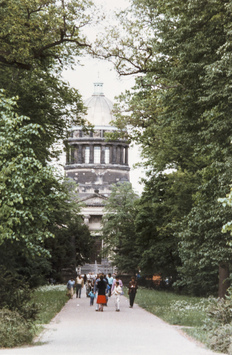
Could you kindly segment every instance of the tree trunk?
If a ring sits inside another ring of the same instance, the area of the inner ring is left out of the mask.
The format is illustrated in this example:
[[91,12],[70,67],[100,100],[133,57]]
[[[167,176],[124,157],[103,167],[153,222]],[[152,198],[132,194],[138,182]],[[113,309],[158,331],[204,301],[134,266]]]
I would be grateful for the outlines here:
[[226,293],[228,288],[229,288],[230,284],[229,275],[229,265],[225,263],[221,263],[219,266],[219,287],[218,294],[219,298],[225,298]]

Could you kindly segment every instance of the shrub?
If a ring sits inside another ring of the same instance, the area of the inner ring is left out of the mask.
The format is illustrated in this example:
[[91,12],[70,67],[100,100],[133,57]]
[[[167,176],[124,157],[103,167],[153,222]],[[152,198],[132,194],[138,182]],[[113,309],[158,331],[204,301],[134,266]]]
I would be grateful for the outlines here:
[[211,298],[209,305],[207,309],[207,313],[208,317],[203,328],[207,331],[209,339],[208,343],[209,347],[215,351],[227,353],[232,354],[231,333],[232,335],[232,289],[229,289],[229,295],[224,299],[217,299]]
[[1,309],[0,312],[0,347],[12,347],[25,344],[29,344],[32,341],[34,334],[32,323],[25,320],[18,312],[5,309]]
[[230,324],[227,324],[219,326],[217,328],[213,328],[209,333],[210,338],[209,343],[210,348],[215,351],[224,353],[228,353],[231,342],[232,327]]
[[26,319],[31,320],[35,319],[38,311],[37,307],[35,303],[31,302],[33,291],[29,287],[29,286],[21,276],[16,273],[9,271],[2,267],[0,267],[0,282],[1,286],[0,291],[0,308],[6,308],[12,311],[16,311],[23,317]]

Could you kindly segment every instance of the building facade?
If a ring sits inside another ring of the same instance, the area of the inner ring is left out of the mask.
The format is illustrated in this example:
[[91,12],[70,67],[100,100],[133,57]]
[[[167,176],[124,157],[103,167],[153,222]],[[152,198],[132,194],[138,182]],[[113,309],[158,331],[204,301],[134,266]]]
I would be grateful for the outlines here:
[[103,84],[99,82],[94,84],[94,92],[92,96],[84,102],[87,109],[87,115],[86,119],[91,123],[94,128],[91,132],[86,133],[80,125],[72,128],[70,136],[68,139],[69,150],[67,154],[65,169],[66,176],[73,179],[77,184],[77,189],[80,200],[85,203],[81,212],[84,217],[84,221],[88,226],[95,240],[95,246],[93,254],[91,257],[91,265],[86,265],[85,270],[90,271],[94,264],[95,271],[106,271],[109,267],[107,260],[101,258],[100,253],[102,248],[101,229],[101,222],[104,211],[104,205],[111,192],[111,185],[120,182],[129,182],[128,144],[124,139],[110,140],[106,140],[106,134],[111,133],[117,129],[110,124],[114,118],[112,114],[113,103],[104,96],[103,89]]

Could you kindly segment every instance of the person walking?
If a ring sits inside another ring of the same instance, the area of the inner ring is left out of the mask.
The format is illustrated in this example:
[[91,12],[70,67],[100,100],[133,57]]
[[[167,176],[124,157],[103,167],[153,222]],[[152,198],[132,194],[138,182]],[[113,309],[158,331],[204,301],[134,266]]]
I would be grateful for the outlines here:
[[137,290],[138,289],[137,282],[135,279],[135,277],[131,277],[131,281],[129,282],[128,291],[129,298],[130,302],[130,308],[133,308],[133,306]]
[[111,290],[114,279],[111,274],[110,272],[107,277],[109,289],[108,292],[108,297],[111,297]]
[[94,305],[94,301],[95,295],[93,291],[91,289],[88,295],[90,298],[90,306]]
[[74,288],[75,282],[74,278],[72,278],[68,281],[67,286],[67,294],[69,298],[73,299],[74,292]]
[[78,275],[76,279],[76,298],[79,298],[77,297],[81,298],[81,291],[84,285],[84,280],[81,275]]
[[115,300],[116,311],[120,311],[120,297],[122,293],[122,289],[120,285],[119,286],[119,282],[116,282],[114,289],[112,293],[113,296],[114,294]]
[[113,281],[111,289],[111,293],[112,293],[116,284],[116,282],[119,282],[120,287],[123,288],[123,283],[121,279],[120,280],[119,276],[116,276],[114,280]]
[[[103,275],[101,275],[99,280],[96,281],[96,286],[98,290],[97,303],[99,306],[99,311],[103,312],[103,307],[106,303],[107,302],[106,297],[106,292],[107,284],[105,280],[104,279]],[[97,309],[96,310],[97,312]]]

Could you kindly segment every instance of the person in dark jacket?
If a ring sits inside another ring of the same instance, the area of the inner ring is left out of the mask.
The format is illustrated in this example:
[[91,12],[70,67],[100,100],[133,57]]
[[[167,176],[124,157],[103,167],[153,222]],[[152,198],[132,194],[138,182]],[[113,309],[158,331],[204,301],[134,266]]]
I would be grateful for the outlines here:
[[130,308],[132,308],[134,303],[135,298],[138,287],[137,284],[137,280],[136,282],[135,277],[131,277],[131,281],[129,283],[129,287],[128,285],[129,290],[128,291],[130,303]]
[[107,302],[106,297],[106,293],[107,283],[104,279],[103,275],[101,275],[99,280],[97,280],[96,285],[96,286],[98,290],[97,304],[99,304],[99,311],[103,312],[103,307]]

